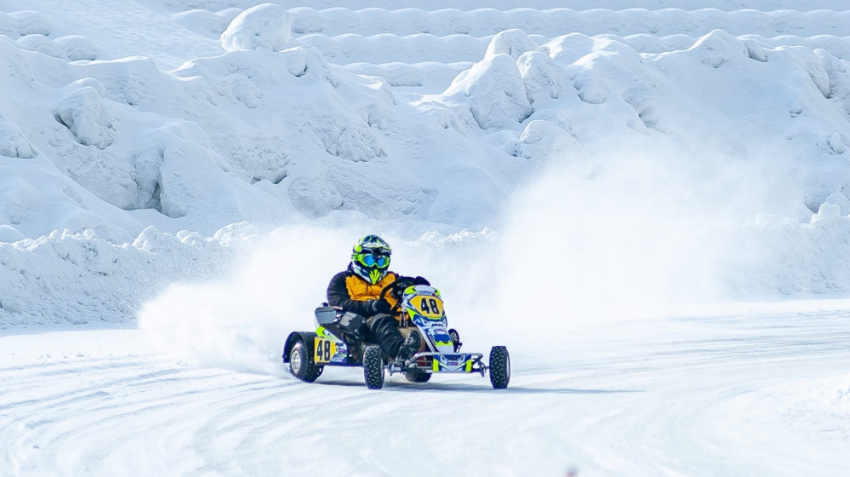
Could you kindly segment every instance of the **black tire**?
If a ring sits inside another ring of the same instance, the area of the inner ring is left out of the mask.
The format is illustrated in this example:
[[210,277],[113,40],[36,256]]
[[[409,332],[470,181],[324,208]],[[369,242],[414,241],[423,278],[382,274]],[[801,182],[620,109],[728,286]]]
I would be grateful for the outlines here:
[[382,389],[384,382],[384,370],[382,352],[379,346],[372,345],[368,345],[364,352],[363,360],[364,376],[366,384],[369,389]]
[[432,374],[424,372],[420,370],[414,370],[405,372],[404,373],[405,378],[410,382],[419,383],[424,383],[429,381]]
[[502,346],[494,346],[491,350],[489,360],[490,381],[494,389],[503,389],[507,388],[510,380],[510,357],[506,347]]
[[314,382],[321,374],[323,370],[323,366],[315,366],[312,359],[308,352],[307,348],[301,339],[290,349],[289,363],[289,367],[291,374],[302,381],[310,383]]
[[449,331],[448,332],[453,345],[454,352],[458,352],[462,344],[460,341],[459,337],[459,333],[454,329],[449,329]]

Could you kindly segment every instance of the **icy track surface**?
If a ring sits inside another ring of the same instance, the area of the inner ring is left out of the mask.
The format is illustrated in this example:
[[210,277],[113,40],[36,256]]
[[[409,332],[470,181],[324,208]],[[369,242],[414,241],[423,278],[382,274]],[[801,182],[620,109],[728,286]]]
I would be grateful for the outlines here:
[[577,466],[580,475],[749,476],[849,475],[850,461],[846,452],[850,430],[850,311],[680,319],[623,324],[572,336],[558,353],[515,350],[511,388],[494,392],[485,378],[436,376],[430,384],[415,385],[394,377],[382,391],[367,391],[357,369],[327,371],[315,384],[303,384],[285,375],[269,376],[192,366],[152,352],[137,330],[67,331],[0,337],[0,450],[0,465],[4,475],[119,476],[440,475],[561,476],[569,466]]

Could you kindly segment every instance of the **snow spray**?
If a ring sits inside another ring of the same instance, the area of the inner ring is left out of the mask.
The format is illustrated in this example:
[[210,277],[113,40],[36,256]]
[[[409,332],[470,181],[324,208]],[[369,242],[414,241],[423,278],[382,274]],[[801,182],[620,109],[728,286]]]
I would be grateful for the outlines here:
[[347,267],[353,242],[361,235],[378,232],[393,246],[392,270],[404,275],[427,277],[444,295],[450,326],[458,328],[467,347],[485,350],[495,344],[533,347],[541,333],[559,339],[578,329],[619,321],[667,315],[679,305],[726,299],[730,284],[758,251],[758,243],[742,232],[742,224],[786,199],[793,204],[795,195],[779,187],[780,201],[766,191],[774,185],[760,161],[741,162],[710,148],[691,149],[655,142],[600,150],[581,158],[563,158],[515,193],[498,224],[481,232],[462,231],[448,236],[433,233],[414,239],[397,232],[406,224],[360,220],[329,226],[299,224],[283,227],[260,238],[232,278],[217,282],[175,285],[140,311],[139,324],[151,337],[170,351],[214,365],[263,373],[286,374],[279,355],[288,332],[312,329],[314,308],[323,302],[330,278]]

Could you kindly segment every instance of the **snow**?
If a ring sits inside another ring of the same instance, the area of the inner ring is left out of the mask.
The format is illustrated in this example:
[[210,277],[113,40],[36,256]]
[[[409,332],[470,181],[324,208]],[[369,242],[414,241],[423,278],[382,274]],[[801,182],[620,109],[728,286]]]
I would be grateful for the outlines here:
[[[363,439],[402,439],[401,430],[385,423],[386,411],[402,410],[392,392],[404,392],[415,421],[428,423],[437,409],[447,412],[449,440],[444,460],[462,475],[555,475],[576,464],[582,475],[845,475],[849,465],[841,447],[847,437],[846,302],[825,310],[825,298],[846,298],[850,292],[850,121],[850,12],[839,0],[631,0],[554,2],[550,0],[456,2],[325,0],[262,3],[245,0],[78,0],[0,0],[0,351],[5,389],[0,390],[1,475],[161,475],[165,474],[270,475],[308,473],[325,441],[293,438],[304,427],[312,437],[339,432],[333,473],[400,475],[407,466],[391,448],[357,449]],[[344,268],[354,239],[375,232],[391,241],[397,272],[426,276],[439,287],[468,347],[506,344],[514,352],[516,393],[493,394],[482,380],[453,379],[415,388],[393,381],[386,395],[361,389],[357,372],[330,372],[314,387],[294,383],[279,361],[281,341],[290,330],[307,328],[331,275]],[[434,462],[422,458],[413,475],[435,473]],[[315,400],[332,413],[317,422]],[[542,351],[540,329],[556,343]]]
[[30,34],[21,37],[15,42],[22,48],[31,51],[33,51],[56,58],[60,58],[63,56],[63,52],[60,46],[50,39],[43,35],[39,34]]
[[114,131],[113,120],[110,116],[103,99],[93,87],[86,86],[73,91],[61,100],[56,111],[57,119],[63,125],[68,128],[80,144],[87,146],[95,146],[101,150],[105,149],[115,141],[111,131]]
[[[183,10],[176,4],[156,10],[120,12],[107,2],[117,30],[131,16],[154,37],[163,23],[180,22],[193,29],[174,28],[182,47],[155,50],[112,32],[108,42],[79,29],[88,9],[83,5],[67,11],[60,23],[57,9],[5,13],[4,28],[14,30],[13,42],[0,41],[6,60],[4,88],[13,93],[0,103],[3,156],[36,162],[8,164],[2,214],[17,233],[8,232],[6,240],[46,237],[56,230],[79,234],[90,228],[108,245],[130,244],[150,224],[167,234],[196,232],[207,238],[232,223],[246,221],[274,226],[308,218],[354,223],[365,218],[385,223],[410,242],[431,229],[445,234],[491,226],[508,236],[503,212],[538,174],[551,174],[549,165],[581,162],[579,192],[598,172],[617,167],[611,158],[656,154],[647,144],[663,144],[669,162],[649,165],[652,172],[674,171],[675,187],[654,183],[637,201],[640,216],[659,215],[658,207],[697,187],[702,173],[717,176],[718,193],[708,193],[703,203],[723,202],[724,216],[698,206],[692,216],[709,224],[731,221],[745,224],[763,213],[797,221],[798,233],[781,233],[757,221],[734,232],[757,248],[765,240],[772,245],[741,265],[717,252],[717,282],[732,296],[785,294],[770,277],[798,277],[790,251],[807,246],[808,224],[824,202],[845,207],[847,125],[842,113],[848,90],[845,62],[827,51],[786,37],[735,36],[731,31],[756,23],[759,11],[552,10],[543,15],[577,14],[588,32],[617,15],[621,26],[686,14],[726,29],[699,29],[685,21],[678,30],[635,33],[622,26],[595,36],[574,32],[563,35],[530,26],[493,33],[473,29],[539,18],[538,11],[313,10],[297,8],[286,14],[274,4],[246,10],[223,5]],[[293,27],[294,37],[285,43],[286,19],[309,13],[357,35],[405,34],[403,24],[467,17],[471,29],[464,34],[435,30],[406,36],[431,63],[386,63],[396,53],[416,62],[419,55],[381,42],[363,46],[381,62],[340,69],[333,54],[309,47],[312,33]],[[556,216],[590,205],[589,215],[629,223],[627,212],[607,204],[634,203],[636,197],[621,185],[612,185],[602,198],[590,201],[580,195],[550,213]],[[269,48],[230,51],[207,48],[228,21],[233,28],[268,28]],[[774,11],[769,18],[795,18],[813,33],[842,34],[818,11],[795,16],[792,11]],[[815,273],[790,289],[845,291],[841,277]],[[19,43],[33,35],[43,36],[32,43],[62,47],[54,58],[28,50]],[[458,41],[477,41],[466,63],[452,62]],[[702,158],[693,172],[678,169],[676,157],[692,157],[699,148]],[[651,37],[662,53],[645,53],[637,44]],[[85,55],[106,59],[76,61],[69,52],[75,43]],[[724,198],[729,179],[748,192]],[[180,246],[169,252],[173,260],[187,260]],[[203,57],[187,57],[173,70],[175,56],[200,53]],[[654,231],[638,229],[636,234],[654,242]],[[843,258],[841,243],[823,246]],[[258,16],[283,22],[249,24]],[[439,90],[438,76],[453,79]],[[375,177],[395,178],[377,187]],[[690,248],[710,246],[695,238]],[[353,22],[354,13],[374,20]],[[744,171],[747,180],[731,179]],[[742,31],[766,33],[761,27]],[[376,76],[392,69],[388,79]],[[109,320],[133,319],[125,314]]]
[[2,149],[0,149],[0,154],[7,157],[27,159],[33,157],[34,154],[30,145],[23,135],[23,133],[17,125],[0,115],[0,141],[2,141]]
[[0,228],[0,241],[8,243],[12,243],[25,238],[16,228],[10,225],[2,225]]
[[[640,243],[666,243],[665,235],[648,223],[690,220],[741,240],[750,256],[717,249],[717,239],[688,234],[686,250],[717,250],[705,255],[717,270],[708,288],[726,297],[783,296],[788,293],[847,292],[846,281],[818,258],[800,276],[798,255],[815,240],[822,244],[821,254],[847,264],[839,232],[848,214],[845,104],[850,91],[845,63],[839,54],[842,23],[821,11],[687,10],[481,9],[477,10],[285,9],[273,4],[251,6],[163,4],[155,7],[102,5],[108,28],[94,32],[85,28],[90,6],[36,2],[25,13],[6,5],[3,21],[3,89],[11,93],[0,100],[3,166],[1,215],[8,254],[28,254],[11,243],[93,230],[104,247],[127,249],[151,225],[166,235],[196,233],[208,238],[233,223],[251,222],[266,230],[306,220],[320,220],[329,225],[381,224],[410,244],[431,230],[447,235],[491,226],[509,241],[524,234],[506,214],[528,189],[549,190],[541,202],[559,204],[539,221],[564,216],[581,227],[552,230],[567,239],[601,216],[618,227],[601,231],[589,249],[597,254],[614,253],[606,233],[625,234]],[[99,311],[108,322],[133,320],[132,313],[114,312],[125,298],[118,284]],[[566,165],[576,179],[567,198],[545,183],[570,183],[558,178]],[[571,14],[579,25],[571,31],[539,19]],[[160,252],[179,263],[195,258],[181,245]],[[842,207],[841,217],[822,221],[816,212],[826,203]],[[664,266],[652,266],[662,283],[684,280]],[[369,38],[362,55],[349,47],[354,38]],[[0,324],[43,320],[1,315]],[[226,52],[216,38],[222,34],[239,48]],[[631,181],[637,171],[651,172],[645,185]],[[157,34],[164,25],[171,27],[169,45]],[[768,32],[792,20],[802,27]],[[347,64],[354,54],[377,62]],[[329,49],[310,47],[323,34]],[[314,18],[312,28],[299,27],[299,18]],[[32,299],[23,290],[13,298],[25,304]],[[466,32],[444,31],[432,25],[460,27]],[[802,42],[786,33],[814,35]],[[651,154],[662,158],[639,166]],[[646,26],[664,20],[665,29]],[[406,63],[389,62],[398,53]],[[466,62],[453,61],[463,50]],[[574,214],[587,210],[584,222]],[[404,30],[414,23],[420,33]]]
[[249,50],[264,48],[273,51],[281,51],[291,38],[291,27],[292,19],[287,10],[276,4],[265,3],[245,10],[236,17],[222,34],[221,39],[223,48],[228,51]]
[[519,71],[513,58],[506,54],[495,54],[477,63],[470,69],[460,74],[438,100],[449,104],[462,105],[468,109],[475,121],[481,129],[497,128],[502,129],[509,129],[515,124],[523,122],[532,112]]
[[[3,246],[0,250],[0,264],[6,272],[0,278],[0,285],[4,291],[0,300],[1,328],[70,323],[74,324],[124,322],[147,300],[152,298],[172,281],[205,275],[226,273],[238,243],[243,240],[235,227],[225,228],[210,239],[187,233],[174,235],[162,233],[150,226],[130,243],[116,244],[102,238],[91,228],[79,233],[53,231],[50,235],[36,239],[25,239],[13,228],[0,230]],[[175,262],[167,251],[179,249],[183,260]]]
[[516,60],[522,54],[529,51],[537,51],[538,45],[531,40],[522,30],[516,29],[512,29],[503,31],[494,36],[490,42],[485,54],[485,58],[491,58],[500,54],[505,54],[510,56]]
[[63,50],[64,55],[71,61],[92,61],[97,59],[100,54],[98,48],[93,43],[83,36],[77,35],[68,35],[56,39],[54,43]]
[[[568,467],[576,467],[579,476],[658,475],[843,475],[847,472],[846,437],[850,424],[848,412],[847,302],[835,307],[793,303],[781,310],[753,304],[748,315],[730,314],[637,322],[556,335],[570,352],[540,354],[539,342],[510,340],[514,369],[510,389],[495,393],[481,376],[436,376],[427,384],[409,384],[396,375],[378,392],[367,390],[357,369],[329,369],[315,384],[305,385],[280,370],[266,373],[239,371],[238,361],[223,369],[162,355],[134,329],[70,330],[0,336],[1,377],[7,386],[0,396],[0,467],[11,475],[149,475],[206,473],[224,475],[278,475],[281,471],[310,475],[327,471],[345,475],[436,475],[450,467],[462,475],[562,475]],[[406,452],[401,455],[395,445],[363,443],[408,442],[440,452]],[[465,347],[479,349],[484,344],[468,331]],[[334,459],[316,461],[320,455],[335,455]],[[412,432],[405,422],[417,423]]]

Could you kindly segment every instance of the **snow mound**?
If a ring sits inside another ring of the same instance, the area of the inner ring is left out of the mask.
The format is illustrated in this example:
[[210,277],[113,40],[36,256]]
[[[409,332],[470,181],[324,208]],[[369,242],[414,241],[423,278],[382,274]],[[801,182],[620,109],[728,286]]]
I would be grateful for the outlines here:
[[814,214],[811,220],[812,225],[816,224],[823,225],[826,223],[841,220],[842,217],[840,205],[824,202],[826,203],[821,204],[816,214]]
[[500,54],[506,54],[516,59],[524,53],[530,51],[537,51],[538,45],[533,41],[522,30],[514,29],[499,32],[490,42],[485,54],[485,58],[491,58]]
[[764,55],[751,55],[751,51],[737,38],[722,30],[715,30],[700,38],[689,50],[705,65],[714,68],[718,68],[727,62],[749,57],[754,56],[758,57]]
[[56,110],[57,120],[63,125],[68,128],[80,144],[87,146],[94,146],[101,150],[106,148],[114,142],[114,121],[110,114],[105,101],[92,86],[85,86],[70,93],[61,100]]
[[54,58],[72,61],[92,61],[97,59],[101,55],[100,51],[91,41],[84,37],[79,35],[68,35],[54,39],[48,37],[44,35],[36,33],[37,34],[28,34],[17,39],[15,43],[21,48],[25,50],[37,52]]
[[2,111],[0,111],[0,156],[4,156],[14,158],[32,158],[35,154],[31,146],[24,136],[22,131],[18,126],[3,115]]
[[602,40],[592,38],[580,33],[572,33],[555,38],[540,46],[540,51],[548,55],[557,62],[563,64],[570,64],[574,63],[584,56],[589,54],[603,45],[599,44]]
[[9,13],[8,16],[16,31],[19,36],[34,35],[51,36],[57,29],[55,24],[39,12],[33,11],[26,10]]
[[273,51],[281,51],[290,40],[292,17],[287,10],[277,4],[265,3],[245,10],[235,18],[221,36],[222,47],[228,51],[266,49]]
[[557,65],[554,60],[541,51],[529,51],[520,56],[517,61],[518,68],[523,79],[530,105],[539,105],[548,100],[558,100],[565,87],[572,91],[571,80],[568,73]]
[[25,50],[33,51],[55,58],[64,58],[64,50],[52,40],[41,34],[29,34],[20,38],[15,43]]
[[63,49],[65,57],[72,61],[92,61],[97,59],[100,55],[99,49],[88,39],[79,35],[68,35],[56,39],[55,44]]
[[438,97],[443,102],[466,105],[475,121],[481,129],[498,128],[505,128],[524,121],[532,112],[523,80],[514,58],[506,54],[498,54],[478,62],[470,69],[460,74],[443,94]]
[[521,134],[517,148],[516,155],[528,159],[534,158],[542,163],[574,160],[581,157],[582,153],[580,144],[574,138],[561,128],[550,122],[538,119],[529,122]]
[[841,192],[834,192],[825,199],[825,203],[830,203],[836,205],[840,207],[840,214],[845,216],[850,215],[850,199]]
[[92,228],[102,239],[122,243],[142,229],[142,225],[122,211],[106,203],[57,170],[43,154],[32,159],[24,161],[1,161],[0,166],[0,224],[9,224],[27,237],[37,237],[48,234],[57,229],[79,231]]
[[16,228],[10,225],[0,225],[0,243],[13,243],[17,241],[22,240],[25,238]]

